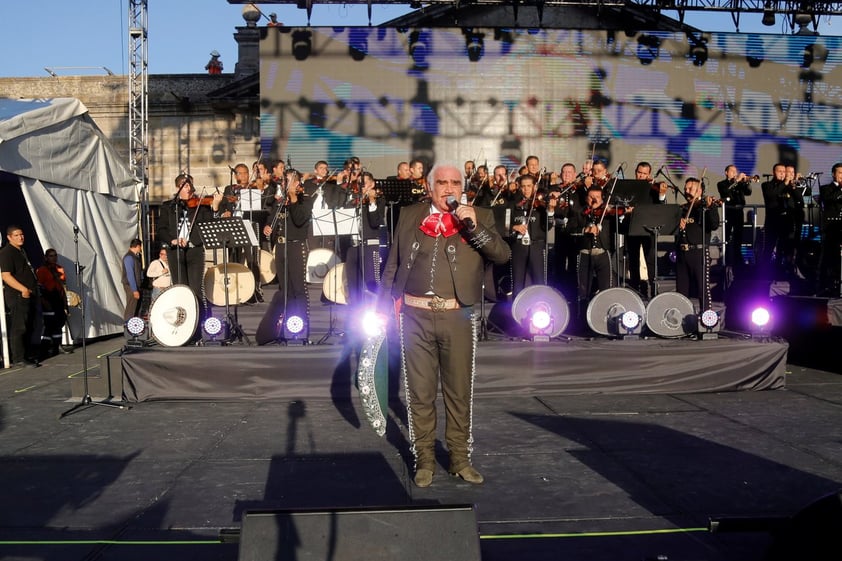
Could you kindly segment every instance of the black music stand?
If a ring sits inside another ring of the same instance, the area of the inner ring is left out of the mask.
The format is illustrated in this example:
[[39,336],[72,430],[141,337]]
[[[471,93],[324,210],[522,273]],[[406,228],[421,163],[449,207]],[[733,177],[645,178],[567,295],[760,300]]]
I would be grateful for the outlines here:
[[647,205],[652,204],[651,193],[654,185],[645,180],[618,180],[613,191],[613,198],[619,201],[625,202],[630,206],[636,207],[642,205]]
[[377,191],[382,192],[386,202],[389,203],[410,204],[418,201],[426,194],[425,188],[412,180],[390,179],[380,179],[375,181],[375,187]]
[[235,317],[231,316],[228,287],[229,283],[228,268],[228,248],[253,247],[256,243],[254,233],[241,218],[231,217],[208,222],[199,223],[201,239],[206,249],[222,249],[223,263],[223,272],[225,300],[225,316],[229,325],[229,341],[235,338],[240,341],[245,340],[246,345],[251,345],[250,341]]
[[[339,236],[345,235],[349,236],[358,230],[359,218],[355,208],[339,208],[331,209],[314,210],[312,216],[314,236],[334,236],[334,254],[338,256]],[[335,303],[330,299],[329,310],[329,329],[316,344],[320,345],[326,343],[331,336],[343,336],[344,332],[337,330],[335,325],[336,321],[333,311]]]
[[629,213],[629,236],[651,237],[655,254],[654,264],[655,268],[652,272],[653,290],[652,298],[658,295],[657,246],[658,236],[662,234],[667,235],[672,235],[678,227],[681,216],[681,209],[680,205],[664,204],[645,204],[640,206],[635,206],[633,212]]

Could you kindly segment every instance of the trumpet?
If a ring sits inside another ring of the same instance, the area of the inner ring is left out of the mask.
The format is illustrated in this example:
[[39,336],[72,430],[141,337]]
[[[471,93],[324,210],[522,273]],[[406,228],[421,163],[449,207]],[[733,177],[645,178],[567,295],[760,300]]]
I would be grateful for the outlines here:
[[728,186],[727,191],[729,191],[735,187],[738,184],[742,182],[753,182],[755,183],[760,181],[760,175],[754,175],[752,176],[747,176],[743,179],[736,179]]

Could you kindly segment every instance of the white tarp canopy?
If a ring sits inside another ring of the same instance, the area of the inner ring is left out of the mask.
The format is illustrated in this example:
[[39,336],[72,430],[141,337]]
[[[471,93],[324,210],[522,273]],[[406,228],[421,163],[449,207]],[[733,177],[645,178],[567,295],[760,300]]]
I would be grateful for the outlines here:
[[[121,260],[132,238],[139,237],[139,189],[124,158],[117,153],[91,118],[86,107],[76,98],[34,99],[0,99],[0,170],[17,175],[35,232],[42,248],[54,247],[59,255],[59,264],[66,268],[68,289],[78,291],[79,285],[76,272],[78,238],[78,264],[82,266],[82,282],[86,321],[85,338],[122,333],[125,296],[121,284]],[[78,309],[71,309],[70,331],[75,339],[82,336],[81,315]],[[29,255],[34,266],[41,262],[41,256]],[[17,223],[18,217],[7,217],[6,223]]]

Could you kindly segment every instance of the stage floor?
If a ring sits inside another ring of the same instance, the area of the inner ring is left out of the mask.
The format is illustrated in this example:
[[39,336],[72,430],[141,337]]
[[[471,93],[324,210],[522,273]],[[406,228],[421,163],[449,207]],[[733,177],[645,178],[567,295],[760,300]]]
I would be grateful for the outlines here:
[[[709,517],[791,515],[842,485],[842,377],[793,365],[785,366],[785,388],[772,391],[678,392],[568,395],[540,385],[517,393],[507,387],[475,395],[475,465],[486,475],[486,484],[474,486],[446,476],[446,451],[439,449],[439,468],[432,487],[418,490],[412,483],[403,404],[398,393],[392,399],[386,436],[380,439],[367,424],[355,392],[346,378],[345,391],[319,396],[223,400],[148,400],[121,410],[91,405],[59,419],[78,399],[69,400],[68,378],[79,379],[84,362],[99,376],[100,357],[118,352],[123,338],[94,342],[72,354],[49,359],[42,368],[4,371],[0,379],[0,477],[5,508],[0,513],[0,555],[5,559],[83,560],[237,560],[238,545],[219,541],[220,529],[239,530],[246,511],[269,509],[320,510],[374,506],[398,509],[435,505],[474,504],[483,561],[581,559],[628,561],[657,558],[743,561],[763,558],[772,541],[769,533],[707,533]],[[243,347],[238,351],[274,353],[279,370],[286,362],[283,347]],[[288,352],[340,353],[343,345],[288,348]],[[664,344],[657,341],[610,341],[618,347]],[[209,371],[217,369],[216,361],[200,355]],[[525,343],[497,342],[503,355],[507,344],[522,347]],[[257,305],[239,315],[259,314]]]

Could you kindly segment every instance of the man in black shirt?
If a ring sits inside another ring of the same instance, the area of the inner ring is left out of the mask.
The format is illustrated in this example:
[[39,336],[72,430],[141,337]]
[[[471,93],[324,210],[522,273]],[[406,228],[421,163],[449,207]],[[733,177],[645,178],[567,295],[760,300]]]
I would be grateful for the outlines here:
[[731,272],[736,276],[743,267],[742,248],[744,224],[744,209],[746,202],[746,197],[752,194],[750,182],[751,178],[740,172],[736,166],[732,164],[725,167],[725,179],[717,183],[717,189],[724,206],[726,251],[725,258],[725,265],[731,268]]
[[840,296],[840,260],[842,260],[842,162],[835,164],[832,168],[832,182],[820,187],[820,201],[822,209],[822,232],[821,255],[819,269],[819,285],[820,293],[836,297]]
[[13,225],[8,227],[6,232],[9,243],[0,250],[0,268],[3,280],[5,304],[10,316],[10,321],[8,325],[10,352],[10,359],[13,365],[18,366],[28,365],[36,367],[40,365],[35,355],[36,349],[32,343],[36,304],[38,297],[36,275],[23,248],[25,238],[22,228]]

